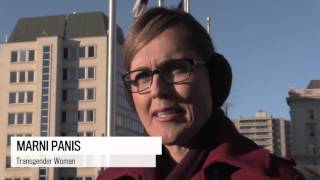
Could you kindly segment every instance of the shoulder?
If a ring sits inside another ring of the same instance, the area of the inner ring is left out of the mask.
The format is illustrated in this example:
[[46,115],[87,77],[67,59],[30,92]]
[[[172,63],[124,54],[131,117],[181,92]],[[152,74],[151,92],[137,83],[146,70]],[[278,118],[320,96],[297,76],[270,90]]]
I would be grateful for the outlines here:
[[142,179],[141,174],[143,173],[143,169],[141,168],[108,168],[100,174],[97,179],[98,180],[140,180]]
[[294,168],[295,164],[294,160],[291,158],[281,158],[269,153],[268,151],[259,147],[251,141],[243,137],[238,137],[236,142],[230,142],[224,143],[220,145],[209,153],[209,155],[204,165],[203,170],[207,177],[214,172],[216,168],[222,169],[230,174],[230,179],[236,180],[239,179],[256,179],[291,180],[303,180],[305,179],[301,173]]

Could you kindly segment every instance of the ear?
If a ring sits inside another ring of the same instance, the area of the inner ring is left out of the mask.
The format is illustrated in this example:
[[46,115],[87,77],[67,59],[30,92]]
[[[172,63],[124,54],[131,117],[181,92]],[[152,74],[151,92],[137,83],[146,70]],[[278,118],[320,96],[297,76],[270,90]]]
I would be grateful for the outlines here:
[[213,103],[216,108],[221,107],[227,98],[229,94],[231,89],[232,79],[232,70],[230,65],[223,55],[216,53],[214,53],[208,61],[208,66],[209,80],[210,80]]

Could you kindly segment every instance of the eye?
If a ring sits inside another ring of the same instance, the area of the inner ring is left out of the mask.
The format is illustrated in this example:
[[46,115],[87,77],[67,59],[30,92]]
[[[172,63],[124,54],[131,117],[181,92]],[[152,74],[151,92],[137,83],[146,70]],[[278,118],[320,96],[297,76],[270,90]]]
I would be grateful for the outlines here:
[[151,77],[151,73],[149,71],[143,70],[145,71],[136,71],[134,74],[132,79],[137,82],[141,82],[146,81]]
[[170,61],[162,65],[161,70],[163,73],[168,74],[174,74],[172,75],[179,74],[188,73],[189,71],[189,65],[187,61],[179,60],[174,60]]

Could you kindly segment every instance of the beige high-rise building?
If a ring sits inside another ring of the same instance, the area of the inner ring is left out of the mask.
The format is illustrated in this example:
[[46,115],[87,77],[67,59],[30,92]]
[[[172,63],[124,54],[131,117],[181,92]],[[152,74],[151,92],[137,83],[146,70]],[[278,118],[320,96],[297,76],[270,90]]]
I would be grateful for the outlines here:
[[289,97],[287,98],[287,102],[290,108],[290,113],[292,121],[292,137],[294,142],[292,148],[292,154],[295,158],[300,164],[307,164],[320,165],[320,125],[319,127],[320,119],[320,80],[312,80],[309,84],[306,89],[299,89],[289,88]]
[[[105,136],[107,128],[106,120],[107,92],[107,45],[108,19],[101,11],[92,13],[84,13],[41,17],[23,18],[18,21],[7,43],[0,44],[0,166],[0,179],[9,180],[63,180],[67,179],[88,180],[95,179],[99,172],[100,168],[10,168],[10,137],[15,136]],[[142,135],[144,130],[137,120],[136,114],[131,109],[126,101],[121,78],[122,68],[121,50],[124,38],[121,29],[117,26],[117,80],[113,83],[117,86],[116,95],[116,116],[112,130],[113,134],[118,136],[129,135]]]
[[291,141],[290,122],[282,118],[275,118],[271,116],[271,115],[267,113],[262,111],[258,111],[254,117],[241,117],[235,120],[234,121],[235,126],[241,134],[254,141],[258,146],[262,147],[279,156],[286,156],[291,154]]

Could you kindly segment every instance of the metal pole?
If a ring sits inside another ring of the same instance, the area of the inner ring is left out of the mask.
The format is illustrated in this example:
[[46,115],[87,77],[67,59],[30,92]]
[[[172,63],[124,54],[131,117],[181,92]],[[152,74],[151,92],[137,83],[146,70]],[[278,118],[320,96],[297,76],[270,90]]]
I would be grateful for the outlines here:
[[114,84],[114,80],[115,74],[114,76],[114,71],[116,71],[116,23],[115,25],[116,19],[116,0],[109,0],[109,23],[108,28],[109,26],[108,35],[108,73],[107,78],[108,76],[107,83],[107,130],[106,135],[109,137],[113,135],[113,125],[112,121],[116,120],[115,119],[115,109],[114,102],[115,98],[114,96],[116,88],[115,88]]
[[190,13],[190,11],[189,0],[184,0],[184,11],[188,13]]
[[163,0],[158,0],[158,7],[163,7]]
[[207,21],[207,31],[210,36],[211,30],[211,17],[208,16],[206,19]]

